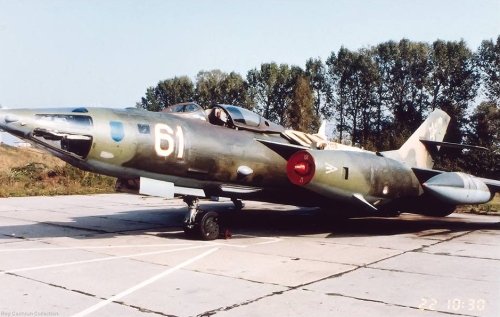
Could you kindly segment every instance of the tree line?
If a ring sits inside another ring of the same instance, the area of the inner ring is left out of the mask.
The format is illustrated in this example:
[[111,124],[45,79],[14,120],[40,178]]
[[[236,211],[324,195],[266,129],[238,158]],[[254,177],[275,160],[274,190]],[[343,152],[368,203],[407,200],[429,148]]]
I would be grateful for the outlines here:
[[379,151],[398,148],[434,109],[442,109],[452,116],[445,141],[480,145],[492,149],[488,154],[445,148],[438,163],[440,168],[466,171],[499,179],[500,173],[500,36],[495,40],[484,40],[474,53],[464,41],[449,41],[437,40],[433,43],[415,42],[405,39],[398,41],[388,41],[374,46],[353,51],[342,46],[337,52],[332,52],[324,62],[319,58],[311,58],[306,61],[304,68],[294,65],[272,63],[263,63],[258,67],[248,71],[245,78],[235,72],[226,73],[219,70],[199,71],[194,82],[187,76],[175,77],[160,81],[156,87],[149,87],[136,107],[158,112],[172,104],[189,101],[196,102],[205,108],[215,103],[232,104],[244,107],[260,114],[271,121],[292,129],[315,133],[323,119],[333,123],[335,127],[334,139],[339,142],[348,142],[366,149]]

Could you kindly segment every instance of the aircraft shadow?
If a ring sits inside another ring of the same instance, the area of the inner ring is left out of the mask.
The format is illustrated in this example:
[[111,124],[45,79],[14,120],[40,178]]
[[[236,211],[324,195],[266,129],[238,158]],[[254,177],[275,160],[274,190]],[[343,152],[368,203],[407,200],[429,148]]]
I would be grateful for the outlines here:
[[496,223],[490,220],[469,222],[464,219],[451,216],[444,218],[436,218],[417,215],[403,215],[399,217],[381,218],[377,217],[353,218],[349,219],[332,213],[312,210],[306,213],[300,213],[278,214],[266,211],[248,212],[242,212],[237,216],[231,215],[227,221],[227,227],[235,231],[240,230],[246,232],[252,232],[267,235],[289,236],[323,234],[327,234],[327,238],[343,237],[388,236],[386,235],[408,234],[434,230],[440,232],[464,232],[474,230],[500,230],[500,218]]
[[[207,211],[211,210],[216,211],[220,214],[222,227],[230,230],[232,234],[245,234],[261,236],[288,236],[326,234],[327,238],[341,237],[390,235],[415,233],[427,230],[435,230],[451,232],[464,232],[472,230],[500,230],[500,219],[493,216],[484,216],[484,222],[477,218],[471,221],[466,218],[451,216],[443,218],[435,218],[416,215],[404,215],[400,217],[386,218],[358,218],[348,219],[335,213],[315,208],[300,208],[276,205],[268,209],[232,210],[232,203],[216,203],[218,204],[202,205],[202,209]],[[186,208],[153,208],[155,209],[135,210],[107,214],[72,217],[70,222],[46,221],[23,225],[2,225],[0,217],[0,237],[6,237],[32,239],[69,236],[78,239],[96,239],[121,234],[151,234],[165,238],[186,239],[182,230],[182,224]]]

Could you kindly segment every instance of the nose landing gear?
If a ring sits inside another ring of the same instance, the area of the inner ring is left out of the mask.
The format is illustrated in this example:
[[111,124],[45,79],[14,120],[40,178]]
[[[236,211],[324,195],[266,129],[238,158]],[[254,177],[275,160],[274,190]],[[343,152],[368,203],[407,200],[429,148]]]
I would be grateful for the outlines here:
[[199,201],[197,197],[187,196],[183,200],[188,206],[188,211],[184,220],[183,229],[187,237],[193,239],[199,238],[203,240],[215,240],[219,235],[221,231],[219,221],[219,215],[215,212],[211,211],[205,212],[199,210]]
[[197,221],[199,228],[199,232],[202,240],[213,240],[217,238],[220,233],[219,216],[216,212],[210,211],[208,212],[200,212],[197,217],[200,221]]

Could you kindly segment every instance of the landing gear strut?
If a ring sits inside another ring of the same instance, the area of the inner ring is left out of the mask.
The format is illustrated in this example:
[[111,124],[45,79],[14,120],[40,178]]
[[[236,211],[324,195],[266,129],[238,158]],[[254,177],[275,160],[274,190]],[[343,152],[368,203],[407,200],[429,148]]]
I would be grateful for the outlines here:
[[198,198],[190,196],[186,196],[182,199],[188,206],[188,211],[185,216],[184,220],[183,227],[184,232],[188,238],[195,238],[196,236],[195,219],[199,211],[199,202]]
[[188,212],[187,212],[184,220],[183,229],[185,233],[188,238],[200,238],[203,240],[214,240],[220,235],[219,217],[217,213],[212,211],[208,212],[204,212],[199,210],[199,202],[198,198],[191,196],[186,196],[183,200],[188,206]]

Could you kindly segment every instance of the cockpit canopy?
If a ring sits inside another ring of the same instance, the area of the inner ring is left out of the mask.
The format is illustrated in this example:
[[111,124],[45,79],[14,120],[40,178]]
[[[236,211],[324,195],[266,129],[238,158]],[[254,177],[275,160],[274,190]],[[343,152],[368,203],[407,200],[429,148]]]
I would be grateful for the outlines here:
[[202,107],[195,103],[189,102],[185,103],[175,104],[173,105],[168,107],[161,111],[161,112],[174,114],[202,120],[207,120],[207,118],[205,112]]
[[257,132],[280,133],[285,131],[284,127],[276,124],[249,110],[237,106],[221,104],[216,104],[205,110],[196,103],[189,102],[187,103],[175,104],[163,110],[161,112],[174,114],[207,121],[212,124],[237,129],[255,131]]

